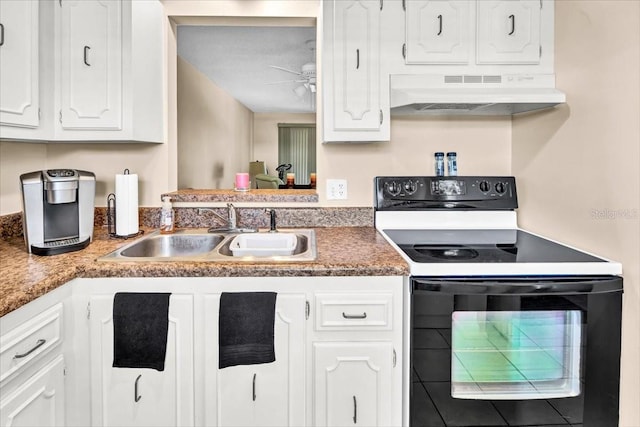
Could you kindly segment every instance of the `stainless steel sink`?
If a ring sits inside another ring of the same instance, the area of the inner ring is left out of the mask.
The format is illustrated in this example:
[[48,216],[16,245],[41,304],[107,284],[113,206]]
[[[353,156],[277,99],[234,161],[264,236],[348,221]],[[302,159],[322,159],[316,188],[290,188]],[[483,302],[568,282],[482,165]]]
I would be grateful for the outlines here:
[[133,261],[137,262],[160,261],[209,261],[240,262],[277,262],[312,261],[316,259],[317,253],[314,229],[281,229],[279,233],[291,233],[296,235],[296,245],[291,255],[245,256],[234,256],[230,246],[234,238],[239,233],[208,233],[206,229],[186,229],[178,231],[173,234],[161,234],[156,231],[98,259],[98,261]]

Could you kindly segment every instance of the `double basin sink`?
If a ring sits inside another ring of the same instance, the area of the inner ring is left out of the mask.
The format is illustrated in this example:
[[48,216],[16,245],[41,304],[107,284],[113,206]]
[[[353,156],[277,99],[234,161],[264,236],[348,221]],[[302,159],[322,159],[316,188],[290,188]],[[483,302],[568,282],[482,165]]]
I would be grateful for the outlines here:
[[97,261],[213,261],[236,262],[278,262],[311,261],[315,260],[317,255],[315,233],[313,229],[283,229],[275,233],[265,232],[253,233],[209,232],[205,229],[184,229],[171,234],[161,234],[156,231],[144,237],[102,257]]

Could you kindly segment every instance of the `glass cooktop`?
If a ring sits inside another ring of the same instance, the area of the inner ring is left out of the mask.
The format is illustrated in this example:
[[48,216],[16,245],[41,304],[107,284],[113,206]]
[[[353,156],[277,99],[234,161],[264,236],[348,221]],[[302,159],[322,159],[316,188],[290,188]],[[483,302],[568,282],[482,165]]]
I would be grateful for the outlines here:
[[608,262],[605,260],[517,229],[477,230],[382,230],[390,239],[415,262],[420,263],[561,263],[586,262]]

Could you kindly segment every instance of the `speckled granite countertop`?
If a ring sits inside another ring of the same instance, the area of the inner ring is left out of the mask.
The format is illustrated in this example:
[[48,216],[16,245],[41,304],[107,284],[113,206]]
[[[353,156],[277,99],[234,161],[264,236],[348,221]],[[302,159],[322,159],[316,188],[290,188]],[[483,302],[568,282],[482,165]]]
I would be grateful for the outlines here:
[[206,189],[183,189],[168,193],[163,193],[160,197],[169,196],[173,202],[267,202],[271,203],[280,202],[313,203],[319,200],[318,195],[315,189],[254,189],[244,192],[220,189],[216,190]]
[[111,239],[104,228],[96,228],[93,241],[85,250],[53,256],[41,256],[31,255],[26,252],[23,237],[12,237],[0,241],[0,317],[77,277],[91,278],[104,277],[170,277],[293,276],[368,276],[409,275],[409,267],[404,260],[373,227],[328,227],[315,229],[317,244],[317,258],[314,262],[286,263],[189,262],[96,262],[97,258],[131,242],[133,240]]

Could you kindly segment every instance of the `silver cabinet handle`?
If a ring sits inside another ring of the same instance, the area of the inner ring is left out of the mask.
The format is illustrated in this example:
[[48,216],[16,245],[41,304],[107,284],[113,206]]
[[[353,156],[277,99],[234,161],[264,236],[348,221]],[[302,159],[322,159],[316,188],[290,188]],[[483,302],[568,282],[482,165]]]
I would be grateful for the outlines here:
[[359,49],[356,49],[356,69],[359,69],[360,60]]
[[439,30],[437,34],[439,37],[442,33],[443,25],[443,16],[441,14],[437,16],[437,17],[439,21]]
[[356,314],[354,315],[350,314],[346,314],[344,311],[342,314],[343,318],[348,319],[363,319],[367,318],[367,313],[365,312],[362,313],[364,314]]
[[141,399],[141,395],[139,395],[138,390],[138,384],[140,379],[142,375],[141,374],[136,378],[134,386],[134,399],[136,403]]
[[357,424],[357,403],[356,396],[353,396],[353,401],[354,409],[353,420],[354,424]]
[[84,59],[84,64],[88,66],[90,66],[92,65],[88,63],[88,50],[92,49],[89,47],[91,46],[86,46],[85,44],[84,49],[84,56],[83,61]]
[[511,16],[510,14],[508,18],[511,22],[511,31],[507,34],[509,35],[513,35],[515,31],[515,16],[512,14]]
[[19,354],[14,355],[13,359],[18,359],[23,358],[27,356],[33,352],[46,343],[46,339],[39,339],[36,343],[36,345],[25,353]]
[[4,44],[4,25],[0,23],[0,46],[3,46]]
[[252,393],[252,398],[254,402],[256,399],[256,378],[257,374],[255,372],[253,376]]

